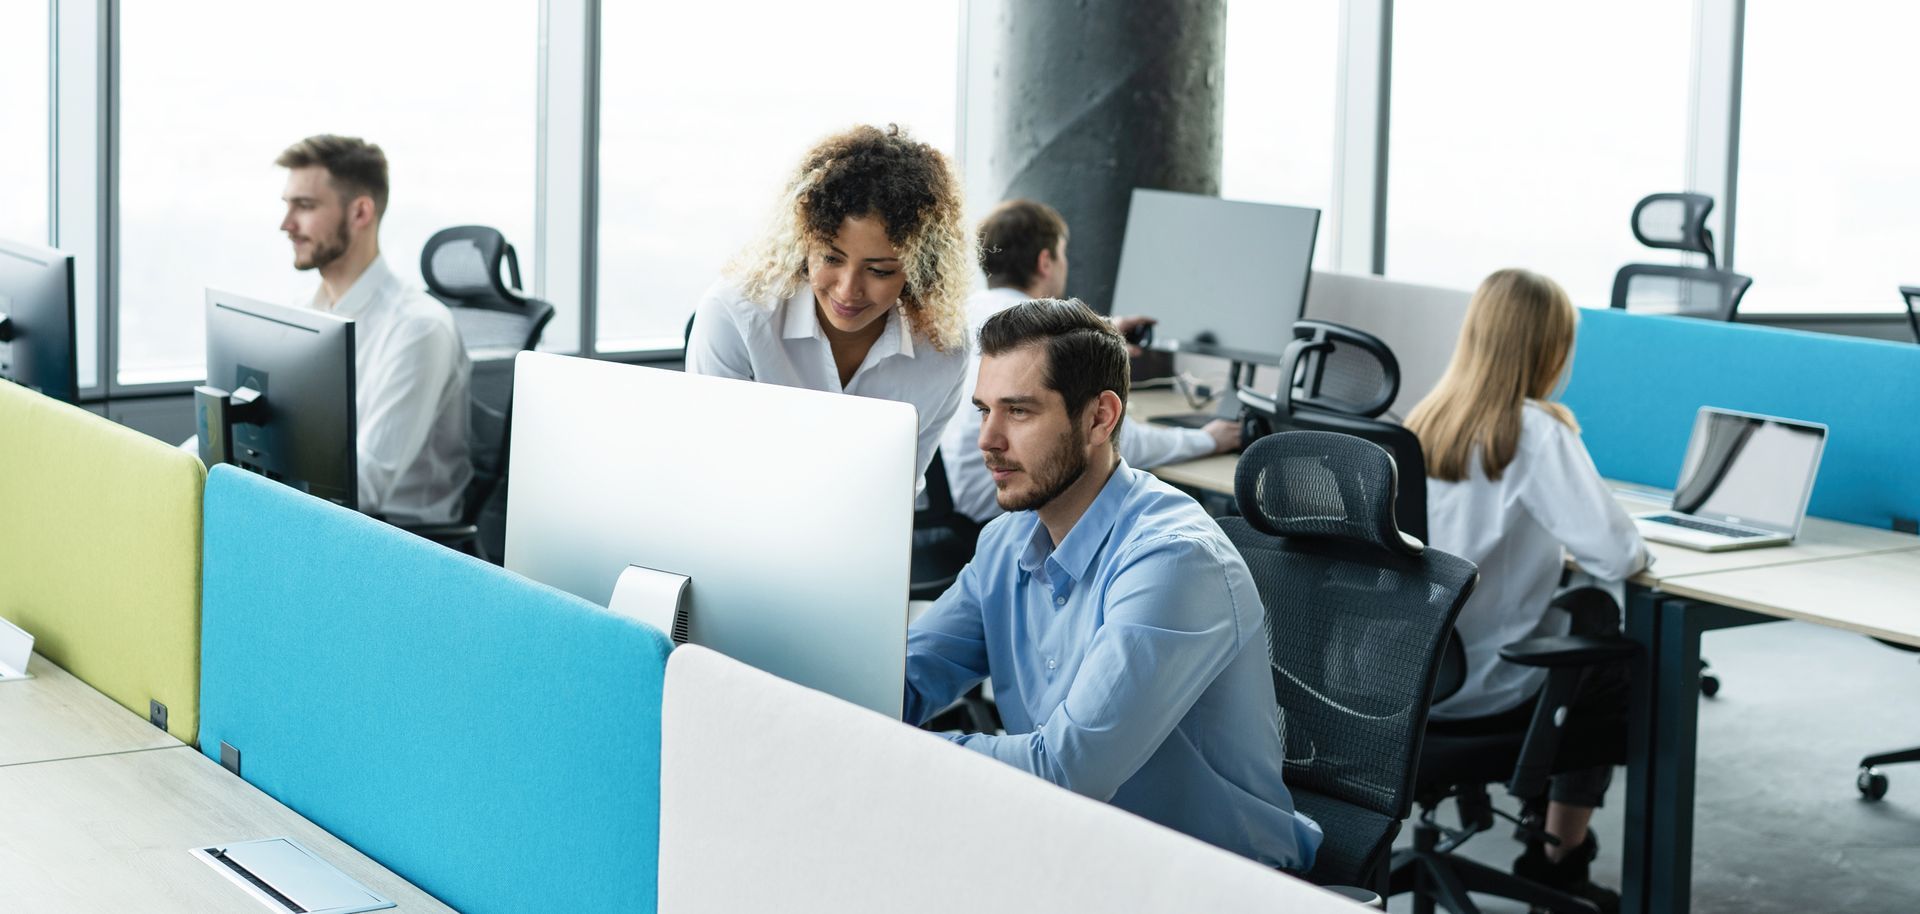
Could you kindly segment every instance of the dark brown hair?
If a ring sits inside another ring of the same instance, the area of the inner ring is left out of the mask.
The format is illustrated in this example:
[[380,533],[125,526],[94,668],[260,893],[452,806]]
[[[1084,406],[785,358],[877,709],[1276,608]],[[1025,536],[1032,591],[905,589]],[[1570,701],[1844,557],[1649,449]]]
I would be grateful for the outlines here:
[[978,230],[982,266],[990,287],[1028,287],[1033,280],[1039,254],[1043,251],[1052,251],[1068,234],[1067,225],[1058,212],[1045,204],[1025,199],[1016,199],[1000,203],[982,222]]
[[326,169],[330,177],[330,184],[345,205],[360,196],[369,196],[373,200],[376,218],[383,216],[388,202],[388,164],[382,148],[358,138],[324,134],[309,137],[290,146],[274,161],[277,166],[290,169],[318,166]]
[[1029,345],[1043,345],[1048,359],[1042,383],[1061,394],[1070,416],[1078,416],[1104,391],[1114,391],[1124,407],[1130,388],[1130,365],[1125,340],[1109,321],[1078,300],[1039,299],[1023,302],[989,317],[979,332],[979,346],[982,356],[996,356]]

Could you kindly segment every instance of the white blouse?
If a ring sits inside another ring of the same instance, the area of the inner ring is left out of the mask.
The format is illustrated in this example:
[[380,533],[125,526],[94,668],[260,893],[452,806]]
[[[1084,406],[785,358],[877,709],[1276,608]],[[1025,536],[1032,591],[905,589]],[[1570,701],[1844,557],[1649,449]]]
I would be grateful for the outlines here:
[[1430,546],[1477,563],[1481,578],[1456,622],[1468,662],[1464,687],[1432,709],[1435,720],[1477,717],[1507,711],[1533,696],[1544,684],[1546,670],[1507,663],[1497,656],[1502,645],[1532,637],[1567,634],[1569,615],[1549,609],[1563,569],[1563,549],[1589,574],[1603,581],[1621,581],[1646,566],[1646,549],[1631,519],[1614,499],[1576,433],[1531,400],[1523,408],[1522,429],[1516,455],[1498,481],[1487,480],[1477,448],[1470,462],[1470,478],[1460,482],[1427,481]]
[[[925,338],[909,333],[899,308],[888,309],[885,328],[844,388],[828,340],[820,326],[812,291],[804,287],[786,300],[770,303],[747,301],[736,283],[724,279],[711,286],[699,304],[684,366],[688,372],[904,402],[916,407],[918,418],[916,481],[924,475],[941,434],[959,403],[969,356],[965,348],[940,352]],[[782,446],[831,447],[831,430],[822,430],[818,442],[782,442]]]

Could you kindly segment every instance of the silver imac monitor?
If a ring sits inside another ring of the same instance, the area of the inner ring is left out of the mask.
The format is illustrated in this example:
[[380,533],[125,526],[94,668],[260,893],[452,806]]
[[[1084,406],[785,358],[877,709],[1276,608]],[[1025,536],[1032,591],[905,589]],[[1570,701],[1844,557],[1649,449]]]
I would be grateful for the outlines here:
[[1114,315],[1146,315],[1158,319],[1153,331],[1153,348],[1221,357],[1251,364],[1277,365],[1292,337],[1292,324],[1301,317],[1309,281],[1320,214],[1319,209],[1224,200],[1216,197],[1135,188],[1131,200],[1111,310]]
[[604,606],[629,565],[686,578],[687,641],[714,649],[767,671],[899,719],[902,711],[917,421],[911,405],[527,351],[516,358],[505,567]]

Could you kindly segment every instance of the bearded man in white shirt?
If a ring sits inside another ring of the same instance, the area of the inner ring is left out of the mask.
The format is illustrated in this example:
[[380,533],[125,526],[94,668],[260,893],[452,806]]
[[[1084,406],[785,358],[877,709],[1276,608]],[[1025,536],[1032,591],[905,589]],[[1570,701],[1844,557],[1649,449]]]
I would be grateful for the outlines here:
[[380,254],[378,234],[388,201],[388,165],[382,149],[359,138],[317,134],[288,147],[275,162],[289,171],[283,196],[287,209],[281,227],[292,244],[295,269],[317,271],[321,280],[309,306],[355,320],[359,509],[398,523],[445,523],[457,519],[472,470],[468,448],[470,362],[448,307],[393,274]]
[[[1055,209],[1037,201],[1017,199],[1001,203],[981,222],[978,233],[988,288],[975,293],[966,303],[970,337],[975,337],[989,318],[1023,301],[1066,297],[1068,225]],[[1143,469],[1238,449],[1241,431],[1236,423],[1220,418],[1197,430],[1162,426],[1124,419],[1119,440],[1120,456],[1132,467]],[[976,446],[982,419],[977,410],[963,408],[955,412],[942,438],[942,454],[955,510],[982,525],[1002,513],[996,499],[996,486]],[[961,396],[961,403],[970,402],[981,359],[976,351]],[[1153,321],[1146,317],[1120,317],[1113,322],[1122,333]]]

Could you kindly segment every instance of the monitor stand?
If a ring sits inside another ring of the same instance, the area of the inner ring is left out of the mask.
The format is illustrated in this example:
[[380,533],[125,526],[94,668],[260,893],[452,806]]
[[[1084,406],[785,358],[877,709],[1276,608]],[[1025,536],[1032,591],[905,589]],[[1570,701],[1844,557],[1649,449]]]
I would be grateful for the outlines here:
[[265,417],[267,406],[264,396],[258,391],[244,386],[231,392],[208,385],[201,385],[194,388],[197,433],[201,460],[207,467],[234,462],[233,439],[233,426],[240,423],[259,424]]

